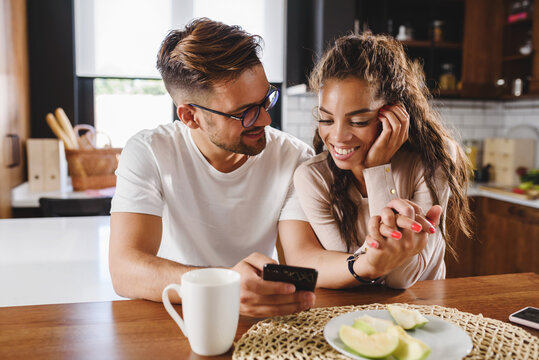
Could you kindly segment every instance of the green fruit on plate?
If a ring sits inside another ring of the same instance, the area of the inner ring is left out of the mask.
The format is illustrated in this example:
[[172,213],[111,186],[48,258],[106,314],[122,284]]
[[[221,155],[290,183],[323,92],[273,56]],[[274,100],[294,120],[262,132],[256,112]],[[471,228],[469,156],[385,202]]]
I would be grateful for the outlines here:
[[356,318],[354,322],[353,327],[361,331],[362,331],[368,335],[381,332],[385,332],[389,327],[394,326],[393,322],[384,319],[376,318],[372,317],[368,315],[363,315],[363,316]]
[[405,308],[393,305],[387,305],[388,310],[390,314],[397,323],[397,324],[401,326],[407,330],[418,328],[425,325],[428,321],[419,311]]
[[392,354],[397,360],[422,360],[427,359],[431,352],[430,347],[420,340],[409,335],[402,327],[398,326],[393,326],[386,331],[389,333],[394,334],[399,336],[399,344],[396,349]]
[[364,357],[374,359],[384,358],[392,354],[396,350],[399,343],[399,336],[393,333],[385,332],[369,335],[349,325],[342,325],[339,331],[339,337],[347,347]]

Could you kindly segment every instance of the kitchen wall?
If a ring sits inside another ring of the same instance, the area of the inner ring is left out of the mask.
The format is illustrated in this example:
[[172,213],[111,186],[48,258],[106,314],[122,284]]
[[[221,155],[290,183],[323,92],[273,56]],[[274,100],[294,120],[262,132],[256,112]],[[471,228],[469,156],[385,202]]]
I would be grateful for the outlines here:
[[[454,100],[444,99],[434,101],[435,108],[441,113],[443,119],[455,133],[456,137],[462,141],[495,137],[524,138],[535,138],[538,142],[536,160],[536,167],[539,167],[539,99],[524,99],[505,101],[488,101]],[[303,94],[301,95],[285,96],[283,100],[284,111],[283,130],[289,132],[311,145],[315,125],[312,115],[312,110],[317,104],[317,98],[312,94]]]

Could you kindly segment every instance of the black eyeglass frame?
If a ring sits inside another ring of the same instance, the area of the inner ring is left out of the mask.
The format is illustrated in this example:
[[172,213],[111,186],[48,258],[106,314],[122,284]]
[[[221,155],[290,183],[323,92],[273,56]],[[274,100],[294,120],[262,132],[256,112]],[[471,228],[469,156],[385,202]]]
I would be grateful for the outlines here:
[[[266,111],[268,111],[274,107],[278,100],[279,96],[279,90],[274,86],[270,84],[268,92],[262,101],[258,104],[250,106],[239,116],[232,115],[215,110],[207,108],[203,106],[192,103],[188,104],[189,105],[215,114],[225,116],[237,120],[241,121],[241,123],[244,128],[248,128],[254,124],[257,120],[260,114],[260,110],[263,106]],[[246,114],[256,107],[258,108],[256,114],[250,122],[246,126],[245,121]],[[263,105],[273,93],[277,93],[276,94],[275,100],[270,103],[267,108]]]

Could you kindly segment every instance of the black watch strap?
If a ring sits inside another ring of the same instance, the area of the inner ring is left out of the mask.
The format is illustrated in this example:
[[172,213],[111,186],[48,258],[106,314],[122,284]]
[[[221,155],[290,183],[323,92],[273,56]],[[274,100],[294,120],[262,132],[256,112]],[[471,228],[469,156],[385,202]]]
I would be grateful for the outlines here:
[[353,268],[353,266],[355,262],[359,256],[364,254],[366,253],[365,249],[360,252],[350,256],[347,258],[348,266],[348,270],[357,281],[363,284],[373,284],[377,282],[380,278],[380,277],[370,280],[363,279],[363,278],[356,274]]

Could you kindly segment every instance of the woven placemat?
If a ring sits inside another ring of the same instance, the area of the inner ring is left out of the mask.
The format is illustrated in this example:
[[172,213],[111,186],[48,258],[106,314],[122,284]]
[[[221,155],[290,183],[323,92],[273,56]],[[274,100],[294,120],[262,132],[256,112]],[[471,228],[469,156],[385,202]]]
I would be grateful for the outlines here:
[[[323,330],[328,321],[337,316],[350,312],[365,310],[387,309],[387,304],[358,305],[310,309],[296,314],[269,318],[259,322],[251,327],[234,345],[233,359],[237,360],[254,359],[298,359],[350,359],[332,348],[324,339]],[[539,338],[520,328],[504,322],[469,313],[436,305],[426,305],[396,304],[395,305],[416,309],[426,315],[433,315],[459,326],[472,338],[473,348],[471,352],[465,359],[539,359]]]

